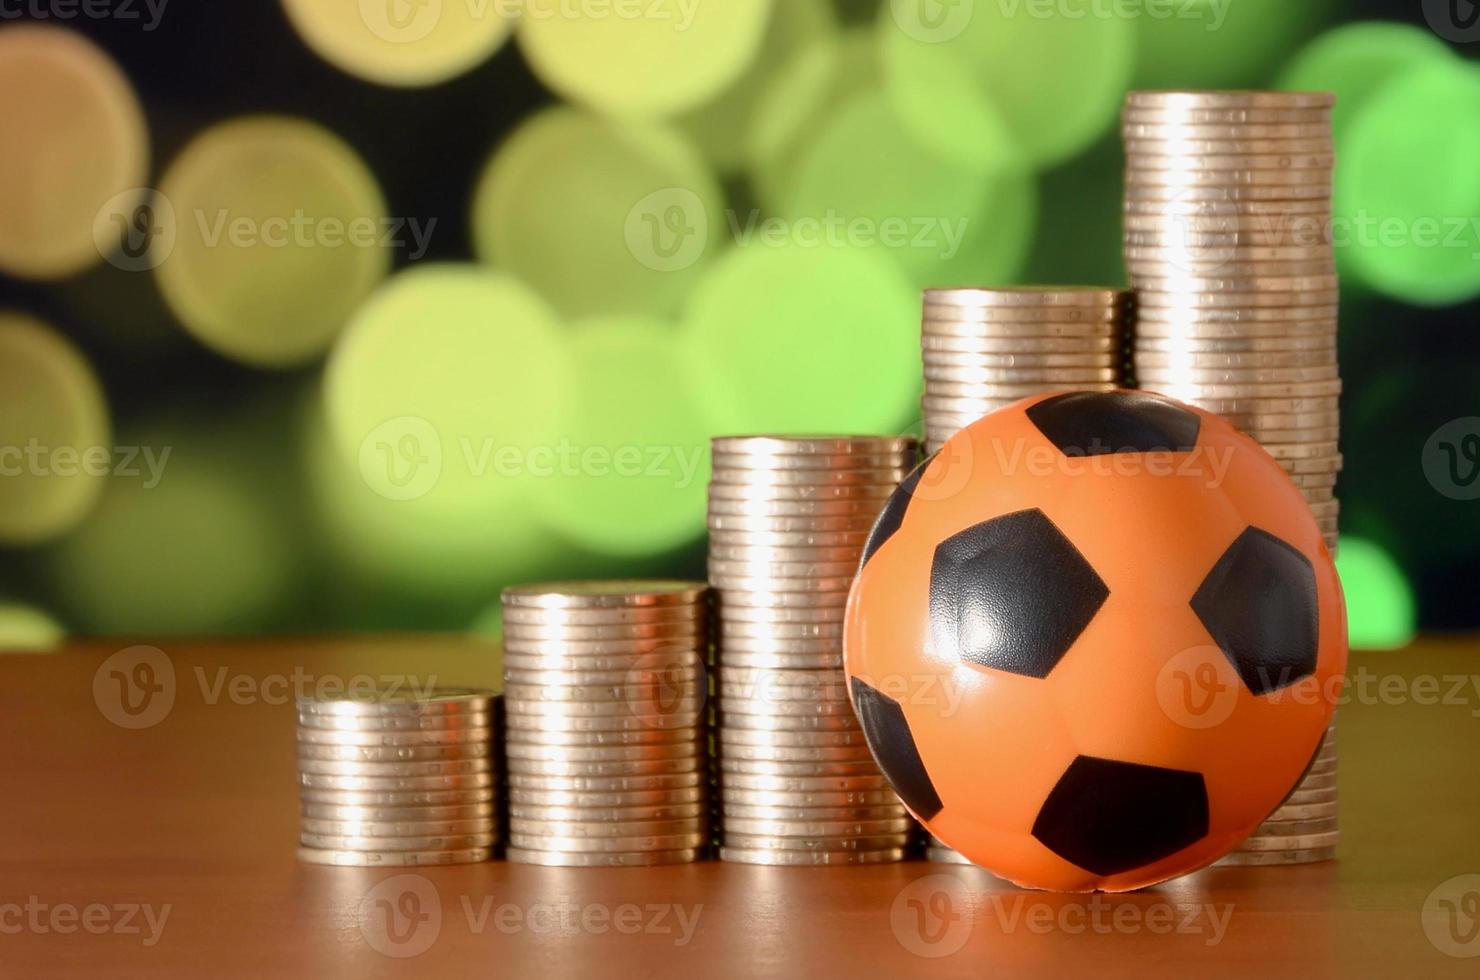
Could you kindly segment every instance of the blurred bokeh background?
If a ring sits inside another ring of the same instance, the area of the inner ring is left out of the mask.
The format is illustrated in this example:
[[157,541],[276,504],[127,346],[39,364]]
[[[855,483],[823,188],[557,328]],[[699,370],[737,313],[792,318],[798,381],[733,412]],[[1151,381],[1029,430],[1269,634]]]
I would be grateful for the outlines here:
[[1480,627],[1480,306],[1480,9],[1462,0],[383,0],[88,0],[26,0],[0,16],[0,647],[49,647],[68,634],[241,634],[393,629],[494,629],[499,587],[535,577],[702,575],[707,437],[744,431],[910,431],[918,422],[918,292],[922,285],[1121,281],[1119,103],[1133,87],[1313,87],[1339,92],[1336,244],[1343,274],[1343,569],[1358,645],[1400,646],[1416,631]]

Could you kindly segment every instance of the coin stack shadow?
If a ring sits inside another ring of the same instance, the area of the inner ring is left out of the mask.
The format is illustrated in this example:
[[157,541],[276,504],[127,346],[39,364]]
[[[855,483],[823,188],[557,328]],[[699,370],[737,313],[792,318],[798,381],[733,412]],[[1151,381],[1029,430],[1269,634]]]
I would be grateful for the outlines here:
[[489,860],[496,841],[496,712],[493,692],[446,688],[421,694],[387,693],[332,699],[300,698],[298,704],[297,750],[302,812],[299,860],[317,864],[388,867],[473,863]]
[[988,413],[1026,397],[1057,390],[1111,391],[1119,386],[1123,376],[1124,348],[1131,311],[1130,292],[1111,288],[1084,287],[934,288],[924,292],[921,342],[926,380],[922,405],[928,453],[937,452],[952,435]]
[[509,814],[508,861],[570,867],[645,866],[694,862],[707,854],[712,835],[708,796],[707,659],[711,639],[709,589],[704,583],[647,581],[557,583],[514,587],[503,592],[503,633]]
[[[1130,292],[1107,287],[1020,287],[1002,288],[943,288],[924,291],[921,343],[925,375],[925,393],[922,406],[928,453],[938,453],[951,436],[980,417],[1023,398],[1058,390],[1108,391],[1119,387],[1123,379],[1128,326],[1133,312]],[[970,863],[938,839],[929,836],[925,855],[930,861]]]
[[771,865],[869,864],[903,860],[913,823],[872,758],[850,702],[843,667],[842,632],[847,595],[873,523],[892,492],[918,461],[918,444],[908,437],[738,437],[715,439],[709,499],[709,573],[719,604],[717,719],[717,765],[722,861]]
[[[1338,284],[1331,235],[1334,153],[1330,93],[1266,92],[1133,92],[1121,117],[1127,158],[1123,249],[1138,308],[1131,356],[1138,385],[1221,414],[1262,444],[1282,464],[1308,500],[1330,550],[1337,550],[1338,512],[1335,487],[1343,459],[1338,451],[1340,378],[1337,357]],[[1329,740],[1330,767],[1312,771],[1296,794],[1320,801],[1281,808],[1234,857],[1267,864],[1308,862],[1331,856],[1337,840],[1334,737]]]

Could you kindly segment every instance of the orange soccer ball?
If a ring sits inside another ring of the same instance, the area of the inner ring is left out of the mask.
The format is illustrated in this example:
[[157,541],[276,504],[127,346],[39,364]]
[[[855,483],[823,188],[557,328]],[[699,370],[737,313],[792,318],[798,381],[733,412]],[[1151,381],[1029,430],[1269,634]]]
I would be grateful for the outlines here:
[[1264,449],[1216,416],[1149,393],[1053,394],[1008,406],[957,434],[896,491],[874,528],[849,600],[844,644],[851,697],[873,754],[904,803],[929,831],[979,865],[1023,886],[1068,891],[1138,889],[1203,867],[1233,849],[1289,796],[1317,753],[1339,693],[1347,657],[1345,606],[1334,565],[1301,491]]

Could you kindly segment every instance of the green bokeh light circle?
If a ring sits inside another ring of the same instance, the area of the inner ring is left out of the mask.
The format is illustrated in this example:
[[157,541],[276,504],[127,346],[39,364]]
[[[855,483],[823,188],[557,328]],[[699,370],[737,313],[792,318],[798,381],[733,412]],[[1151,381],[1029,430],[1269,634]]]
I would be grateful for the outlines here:
[[1347,239],[1348,267],[1375,289],[1400,300],[1442,306],[1480,296],[1480,158],[1480,68],[1465,62],[1439,62],[1406,72],[1372,95],[1352,120],[1339,149],[1342,161],[1337,173],[1335,210]]
[[674,328],[666,322],[629,317],[591,319],[574,325],[573,353],[575,366],[568,431],[570,469],[546,481],[537,497],[545,521],[564,536],[594,551],[606,554],[637,555],[668,550],[698,539],[703,534],[709,436],[713,434],[697,402],[693,379],[674,353]]
[[474,265],[424,265],[390,279],[353,319],[330,358],[324,380],[324,407],[332,453],[314,466],[322,497],[342,544],[362,566],[423,588],[487,588],[513,568],[525,567],[527,555],[545,538],[529,517],[530,498],[545,482],[537,474],[567,428],[563,420],[571,375],[565,331],[548,305],[515,278]]
[[746,71],[717,96],[676,120],[676,124],[700,149],[717,170],[728,175],[743,170],[747,162],[747,139],[752,126],[760,122],[763,98],[774,76],[803,48],[836,35],[837,21],[829,0],[782,0],[774,3],[758,55]]
[[1066,160],[1089,145],[1114,123],[1130,79],[1135,57],[1135,33],[1132,21],[1089,11],[1072,18],[1056,8],[1043,15],[1042,5],[997,3],[955,4],[949,18],[934,22],[920,13],[930,5],[911,0],[890,0],[879,20],[886,88],[901,118],[913,126],[920,141],[964,166],[988,170],[1002,165],[1004,148],[1013,148],[1023,164],[1049,164]]
[[1416,604],[1413,588],[1396,562],[1380,545],[1363,539],[1342,536],[1336,564],[1347,600],[1348,626],[1351,647],[1359,649],[1396,649],[1408,645],[1416,635]]
[[613,122],[568,108],[554,108],[526,120],[496,152],[478,183],[471,216],[479,257],[522,278],[567,316],[619,313],[673,313],[696,280],[725,229],[723,197],[712,173],[694,146],[668,128],[650,124]]
[[1279,82],[1281,88],[1293,91],[1331,91],[1337,94],[1337,102],[1332,111],[1332,126],[1337,139],[1341,139],[1350,121],[1368,100],[1398,76],[1409,70],[1430,63],[1452,60],[1454,56],[1450,48],[1433,33],[1410,24],[1375,21],[1347,24],[1324,33],[1302,49],[1284,69]]
[[898,267],[880,252],[791,241],[772,247],[760,243],[737,248],[720,260],[696,291],[687,316],[684,341],[688,369],[698,377],[706,410],[724,432],[894,431],[919,413],[912,404],[919,395],[921,372],[918,338],[919,294]]
[[844,103],[798,154],[798,164],[785,185],[777,213],[787,221],[838,220],[841,235],[853,246],[878,249],[894,258],[918,287],[956,282],[959,273],[976,282],[1001,282],[1013,278],[1020,269],[1032,237],[1033,208],[1021,206],[1032,199],[1031,179],[1020,173],[979,174],[944,159],[918,143],[910,129],[899,118],[881,90],[866,90]]

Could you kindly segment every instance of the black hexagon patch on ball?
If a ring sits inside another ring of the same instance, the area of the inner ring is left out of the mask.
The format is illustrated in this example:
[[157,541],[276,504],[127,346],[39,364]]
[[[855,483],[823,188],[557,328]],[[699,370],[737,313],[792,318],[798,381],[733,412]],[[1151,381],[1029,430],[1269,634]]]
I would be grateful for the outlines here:
[[1287,543],[1261,529],[1250,527],[1226,550],[1192,598],[1191,605],[1213,639],[1238,672],[1246,687],[1257,696],[1277,691],[1315,673],[1319,641],[1319,611],[1317,585],[1311,560]]
[[921,820],[928,821],[941,811],[943,804],[925,767],[900,704],[854,676],[851,685],[855,708],[869,748],[881,770],[899,797]]
[[932,566],[929,598],[932,639],[937,653],[979,665],[1039,679],[1046,678],[1100,609],[1109,594],[1108,587],[1073,544],[1041,510],[1033,509],[1005,515],[959,532],[936,547]]
[[935,457],[932,456],[913,470],[891,495],[873,528],[866,543],[860,565],[860,570],[873,556],[901,527],[907,511],[925,471]]
[[1047,797],[1033,825],[1032,836],[1066,861],[1100,876],[1124,873],[1165,858],[1205,837],[1209,827],[1209,804],[1203,776],[1199,773],[1084,756],[1076,758]]
[[1028,418],[1060,451],[1069,456],[1092,456],[1131,453],[1166,452],[1191,452],[1196,446],[1201,420],[1197,414],[1168,399],[1149,393],[1115,392],[1070,392],[1038,402],[1026,411]]

